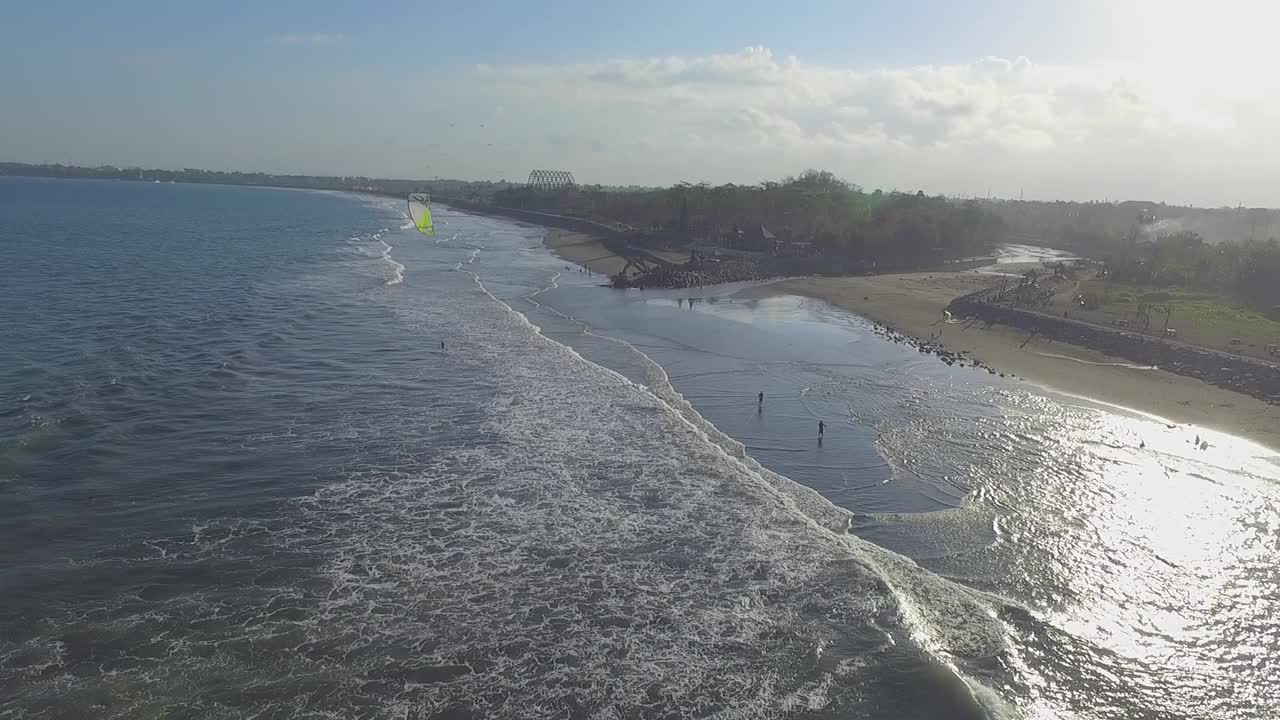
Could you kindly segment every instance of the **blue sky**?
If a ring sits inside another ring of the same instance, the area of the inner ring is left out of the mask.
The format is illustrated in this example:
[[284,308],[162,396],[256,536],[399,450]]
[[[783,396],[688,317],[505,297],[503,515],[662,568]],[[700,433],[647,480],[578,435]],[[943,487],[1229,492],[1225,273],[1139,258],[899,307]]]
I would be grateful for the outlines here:
[[751,182],[822,165],[867,186],[917,188],[953,194],[995,192],[1046,197],[1154,197],[1175,202],[1277,204],[1267,178],[1280,153],[1269,129],[1278,115],[1265,32],[1280,16],[1265,3],[1223,0],[1214,5],[1140,0],[1048,2],[906,0],[902,2],[643,2],[619,7],[597,2],[354,3],[350,2],[81,2],[7,2],[0,10],[0,98],[0,159],[254,169],[313,173],[518,178],[535,166],[565,167],[588,181],[658,183],[692,180]]
[[4,38],[12,53],[57,48],[70,61],[92,61],[104,54],[141,48],[192,63],[281,58],[280,48],[264,47],[264,38],[307,33],[343,34],[346,52],[371,65],[575,61],[639,55],[698,54],[764,44],[783,55],[798,54],[810,61],[849,64],[962,62],[989,55],[1038,55],[1043,61],[1084,60],[1102,46],[1107,25],[1095,22],[1107,6],[1094,0],[1053,8],[1025,1],[993,0],[965,3],[930,0],[866,3],[831,0],[790,4],[757,0],[700,3],[662,0],[623,4],[585,1],[535,3],[485,0],[463,3],[403,2],[355,3],[349,1],[188,3],[142,0],[120,3],[65,1],[20,3],[4,12]]

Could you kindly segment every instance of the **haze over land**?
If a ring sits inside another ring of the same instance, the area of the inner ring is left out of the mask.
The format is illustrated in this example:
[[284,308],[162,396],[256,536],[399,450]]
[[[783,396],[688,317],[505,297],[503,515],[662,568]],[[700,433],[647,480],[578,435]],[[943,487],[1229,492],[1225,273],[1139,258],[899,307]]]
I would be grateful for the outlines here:
[[512,5],[469,9],[390,3],[370,7],[289,4],[173,7],[153,2],[118,8],[86,3],[13,10],[0,31],[0,62],[23,71],[0,76],[9,111],[0,116],[0,160],[413,178],[521,179],[534,167],[564,168],[589,183],[665,185],[683,180],[750,183],[821,166],[864,186],[939,194],[1064,199],[1138,199],[1207,206],[1278,206],[1280,194],[1271,174],[1280,161],[1273,128],[1280,115],[1279,80],[1268,72],[1268,38],[1280,11],[1266,3],[1237,0],[1216,3],[1088,2],[1055,8],[992,0],[955,7],[937,0],[870,7],[813,1],[780,8],[760,1],[709,7],[660,2],[626,10],[573,2],[549,8]]

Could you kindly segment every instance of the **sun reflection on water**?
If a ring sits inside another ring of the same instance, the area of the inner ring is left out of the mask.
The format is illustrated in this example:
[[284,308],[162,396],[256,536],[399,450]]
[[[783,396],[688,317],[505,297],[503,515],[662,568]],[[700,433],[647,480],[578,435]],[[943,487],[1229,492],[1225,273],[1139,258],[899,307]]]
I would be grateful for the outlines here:
[[[1026,412],[1007,420],[1016,430],[1001,437],[1012,442],[999,465],[1006,471],[978,471],[975,494],[995,510],[998,539],[991,549],[1004,569],[997,583],[1026,603],[1043,625],[1067,632],[1087,655],[1100,684],[1113,684],[1116,694],[1143,694],[1178,715],[1200,716],[1210,708],[1240,717],[1241,708],[1275,707],[1265,697],[1280,686],[1280,573],[1274,559],[1280,555],[1280,479],[1275,452],[1214,430],[1167,426],[1154,420],[1065,407],[1045,398],[1021,397],[1014,402]],[[1019,643],[1029,657],[1015,661],[1048,702],[1055,697],[1056,674],[1081,670],[1082,661],[1024,635]],[[1049,429],[1036,429],[1047,412],[1056,417]]]

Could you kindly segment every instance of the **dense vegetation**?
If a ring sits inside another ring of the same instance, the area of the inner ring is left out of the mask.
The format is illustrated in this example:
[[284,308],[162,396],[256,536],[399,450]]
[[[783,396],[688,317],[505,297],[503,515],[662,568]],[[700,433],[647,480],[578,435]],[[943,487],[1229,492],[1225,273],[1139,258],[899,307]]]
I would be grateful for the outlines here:
[[1003,218],[1014,237],[1032,244],[1062,247],[1087,254],[1111,249],[1117,239],[1129,236],[1140,218],[1145,218],[1150,226],[1143,228],[1144,234],[1152,238],[1184,231],[1194,231],[1211,244],[1280,237],[1280,210],[1241,207],[1229,208],[1201,208],[1140,201],[1110,202],[1058,202],[983,200],[983,205]]
[[945,198],[903,193],[866,192],[828,172],[810,170],[797,177],[754,185],[681,184],[659,190],[618,192],[588,187],[549,192],[518,185],[496,192],[491,200],[498,205],[581,216],[612,223],[622,223],[641,230],[666,231],[714,243],[736,229],[763,226],[783,241],[810,243],[813,253],[871,259],[882,265],[909,265],[983,255],[1004,239],[1005,226],[999,217],[972,201],[958,203]]
[[441,199],[451,199],[580,216],[648,231],[656,230],[681,234],[682,238],[718,242],[736,228],[765,227],[780,239],[805,246],[810,253],[851,259],[869,266],[903,267],[983,255],[1004,239],[1006,228],[1000,217],[973,201],[958,203],[942,197],[879,191],[867,192],[828,173],[810,170],[797,177],[754,185],[679,184],[666,189],[582,187],[548,191],[507,183],[367,178],[359,176],[319,176],[213,171],[187,168],[179,170],[0,163],[0,175],[269,186],[369,192],[393,195],[426,191]]
[[1106,254],[1108,274],[1113,280],[1151,287],[1188,289],[1216,293],[1235,298],[1247,305],[1262,311],[1270,318],[1280,320],[1280,243],[1275,238],[1264,241],[1225,242],[1214,245],[1207,243],[1197,233],[1185,231],[1159,237],[1151,242],[1124,241],[1117,243]]
[[1280,243],[1280,211],[1257,208],[1193,208],[1146,202],[1092,203],[1002,201],[983,203],[1007,221],[1013,240],[1065,248],[1106,261],[1110,281],[1148,289],[1141,296],[1181,289],[1199,298],[1211,293],[1224,303],[1244,305],[1274,318],[1280,318]]
[[[983,255],[1013,232],[1016,239],[1067,247],[1106,260],[1113,280],[1151,287],[1220,293],[1275,317],[1280,316],[1280,245],[1272,235],[1280,233],[1280,212],[1255,209],[1202,210],[1147,203],[1070,203],[957,201],[925,195],[863,190],[827,172],[808,171],[797,177],[754,185],[679,184],[665,189],[609,189],[591,185],[551,192],[509,183],[271,174],[187,169],[177,170],[0,163],[0,175],[273,186],[399,194],[422,190],[438,197],[568,214],[715,242],[736,228],[764,226],[782,240],[810,244],[812,251],[829,256],[860,259],[886,268]],[[1205,228],[1216,237],[1235,232],[1239,237],[1215,244],[1187,227]]]

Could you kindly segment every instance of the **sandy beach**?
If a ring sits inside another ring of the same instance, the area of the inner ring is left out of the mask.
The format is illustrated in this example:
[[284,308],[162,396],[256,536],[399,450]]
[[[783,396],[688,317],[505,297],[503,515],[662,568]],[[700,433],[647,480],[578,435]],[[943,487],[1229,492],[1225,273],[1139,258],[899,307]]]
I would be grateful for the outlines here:
[[607,276],[619,272],[625,264],[625,260],[607,249],[602,243],[586,234],[557,229],[548,229],[544,237],[544,244],[558,256],[568,261],[590,269],[593,273],[601,273]]
[[[598,240],[586,234],[560,229],[548,229],[544,238],[544,244],[558,256],[566,260],[587,268],[595,273],[609,276],[621,271],[626,263],[626,259],[614,253]],[[675,263],[681,263],[688,259],[684,252],[650,251],[655,255]]]
[[1029,333],[1005,326],[943,322],[942,309],[957,296],[999,283],[998,277],[975,272],[906,274],[842,278],[814,278],[787,280],[745,291],[756,296],[785,293],[815,297],[923,340],[934,336],[948,351],[965,352],[1000,371],[1013,374],[1048,391],[1112,409],[1122,408],[1163,418],[1169,422],[1210,428],[1253,440],[1274,449],[1280,449],[1280,408],[1253,398],[1172,373],[1134,366],[1131,362],[1061,342],[1029,337]]
[[[1280,408],[1200,381],[1159,370],[1138,367],[1127,360],[1044,338],[1030,338],[1028,333],[1006,326],[943,322],[942,310],[955,297],[1000,283],[998,276],[969,271],[954,273],[924,273],[835,278],[789,279],[743,291],[743,296],[758,297],[781,294],[793,294],[817,298],[920,339],[934,338],[950,351],[964,352],[999,371],[1009,373],[1054,394],[1112,410],[1120,409],[1155,416],[1171,423],[1211,428],[1252,440],[1271,448],[1280,450]],[[585,234],[549,229],[544,243],[561,258],[599,272],[616,273],[625,261]]]

